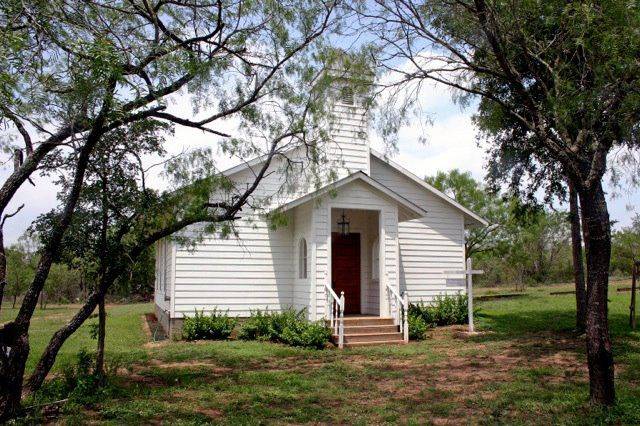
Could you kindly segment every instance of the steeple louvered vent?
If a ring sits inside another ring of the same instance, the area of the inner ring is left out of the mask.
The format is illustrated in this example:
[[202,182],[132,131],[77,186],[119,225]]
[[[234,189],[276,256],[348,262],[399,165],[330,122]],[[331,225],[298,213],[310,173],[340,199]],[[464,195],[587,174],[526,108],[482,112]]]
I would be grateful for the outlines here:
[[339,102],[345,105],[354,105],[355,101],[355,99],[354,92],[352,88],[347,86],[348,87],[342,87],[342,88],[340,92]]

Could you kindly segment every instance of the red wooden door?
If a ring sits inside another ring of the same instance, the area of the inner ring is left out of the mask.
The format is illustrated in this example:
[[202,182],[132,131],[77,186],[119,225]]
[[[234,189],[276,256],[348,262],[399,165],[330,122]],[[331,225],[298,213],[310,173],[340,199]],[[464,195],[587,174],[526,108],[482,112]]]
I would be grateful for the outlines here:
[[360,307],[361,284],[360,253],[360,234],[356,233],[351,233],[347,236],[343,236],[339,233],[332,233],[332,285],[333,289],[338,296],[344,291],[345,297],[345,314],[357,314],[361,312]]

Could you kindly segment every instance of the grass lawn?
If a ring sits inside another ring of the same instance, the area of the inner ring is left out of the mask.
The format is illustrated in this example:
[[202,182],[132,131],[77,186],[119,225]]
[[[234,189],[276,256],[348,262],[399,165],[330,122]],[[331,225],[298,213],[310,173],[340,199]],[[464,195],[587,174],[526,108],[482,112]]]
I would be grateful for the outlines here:
[[[640,331],[631,333],[627,326],[629,293],[616,293],[615,287],[629,283],[615,283],[610,294],[610,321],[615,353],[618,405],[612,410],[591,409],[588,404],[588,387],[584,339],[573,335],[574,295],[550,296],[549,291],[571,288],[567,286],[532,288],[521,298],[492,300],[479,303],[478,327],[487,333],[472,339],[456,339],[453,327],[431,330],[427,340],[402,346],[318,351],[297,349],[269,343],[245,342],[172,342],[150,343],[143,329],[143,313],[153,310],[150,304],[120,305],[108,307],[108,360],[119,366],[118,373],[95,403],[85,406],[68,403],[57,420],[68,423],[159,423],[197,424],[332,423],[367,424],[394,423],[417,424],[496,424],[640,424]],[[73,306],[39,310],[32,325],[30,369],[51,333],[73,313]],[[71,363],[79,348],[93,349],[95,343],[90,338],[86,324],[63,348],[54,372],[60,372],[65,363]],[[2,321],[6,320],[12,312],[3,308]]]

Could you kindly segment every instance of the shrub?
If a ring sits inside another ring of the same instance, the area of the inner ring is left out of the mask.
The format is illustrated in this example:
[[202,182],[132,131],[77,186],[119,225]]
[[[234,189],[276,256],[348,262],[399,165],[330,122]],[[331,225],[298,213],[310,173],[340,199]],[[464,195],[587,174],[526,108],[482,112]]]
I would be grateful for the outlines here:
[[250,340],[269,341],[302,347],[320,349],[324,348],[331,336],[330,330],[322,323],[313,323],[306,320],[306,310],[297,311],[290,309],[279,313],[265,313],[259,310],[252,312],[251,317],[244,322],[239,332],[238,337],[244,340]]
[[62,374],[50,380],[46,381],[34,396],[33,394],[34,402],[41,403],[68,398],[70,401],[84,405],[91,404],[99,401],[104,395],[106,391],[105,387],[110,377],[97,375],[94,370],[95,364],[95,355],[82,348],[77,354],[75,363],[70,363],[64,366]]
[[410,340],[420,340],[424,339],[428,326],[427,324],[421,316],[413,314],[408,315],[409,337]]
[[292,346],[296,346],[317,349],[323,349],[331,337],[331,332],[324,324],[307,322],[294,322],[296,323],[289,324],[284,328],[280,336],[281,341]]
[[272,339],[271,326],[271,315],[258,310],[256,311],[252,311],[251,315],[247,320],[243,322],[238,333],[238,338],[242,340],[249,340],[268,341]]
[[468,303],[467,296],[463,294],[451,295],[437,296],[432,303],[428,305],[423,303],[412,304],[409,309],[409,316],[417,316],[421,317],[427,326],[442,326],[458,324],[465,324],[468,320]]
[[215,308],[207,317],[202,310],[200,313],[196,310],[194,316],[185,318],[182,331],[183,338],[187,340],[223,340],[228,338],[237,324],[237,320],[229,317],[227,313],[220,313]]
[[468,321],[468,300],[466,295],[460,294],[453,296],[437,296],[433,305],[432,304],[433,314],[433,319],[436,325],[441,326],[446,325],[463,324]]

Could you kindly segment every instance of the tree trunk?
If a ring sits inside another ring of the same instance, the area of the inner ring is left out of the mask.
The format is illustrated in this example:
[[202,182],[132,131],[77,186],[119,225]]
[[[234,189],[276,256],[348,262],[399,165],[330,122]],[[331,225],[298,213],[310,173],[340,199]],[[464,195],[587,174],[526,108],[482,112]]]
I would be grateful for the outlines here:
[[572,247],[574,277],[576,296],[576,328],[578,332],[584,332],[586,327],[586,316],[587,306],[583,259],[580,216],[579,213],[579,205],[577,193],[572,184],[569,182],[569,189],[570,219],[571,225]]
[[583,230],[586,256],[587,276],[587,307],[586,330],[587,355],[590,384],[590,399],[593,404],[606,405],[613,405],[615,400],[614,377],[614,365],[608,323],[608,279],[611,251],[610,222],[605,195],[600,181],[592,187],[582,189],[579,194],[583,223]]
[[29,342],[28,331],[26,327],[20,327],[16,322],[9,322],[3,327],[0,337],[0,424],[16,416],[20,409],[21,397],[21,392],[26,361],[29,353]]
[[[99,249],[100,259],[100,274],[101,280],[104,280],[107,268],[107,235],[109,222],[108,192],[108,183],[106,175],[101,174],[101,188],[102,192],[101,217],[102,215],[100,234],[100,245]],[[96,374],[103,378],[104,374],[105,326],[106,316],[104,298],[103,293],[98,303],[99,311],[99,318],[97,342],[96,370]]]
[[0,313],[1,311],[2,303],[5,289],[7,282],[7,265],[6,256],[3,239],[3,231],[1,226],[0,229]]
[[[6,324],[0,331],[0,400],[0,422],[14,417],[20,406],[24,371],[29,349],[28,333],[31,319],[53,262],[54,254],[58,251],[64,235],[71,221],[83,184],[86,169],[88,165],[91,152],[102,136],[104,123],[111,106],[112,96],[115,89],[115,79],[110,84],[102,109],[96,118],[83,146],[80,151],[75,169],[73,181],[59,221],[52,231],[50,240],[43,250],[32,282],[24,295],[20,309],[14,321]],[[20,178],[14,172],[0,189],[0,212],[4,210],[10,198],[17,188],[8,181]],[[28,163],[34,160],[40,147],[29,157],[19,171],[24,174]],[[55,360],[55,355],[50,364]]]
[[632,268],[632,282],[631,291],[630,314],[630,326],[632,330],[636,330],[636,295],[637,281],[637,277],[639,270],[639,264],[634,261]]
[[105,299],[103,295],[98,302],[98,317],[99,321],[98,325],[97,346],[96,362],[95,373],[100,377],[104,377],[104,362],[105,340],[106,311],[105,308]]
[[54,333],[33,372],[27,382],[27,386],[30,392],[35,392],[40,388],[43,382],[54,363],[59,350],[67,339],[79,328],[95,309],[100,299],[100,294],[94,292],[89,297],[85,303],[69,322]]

